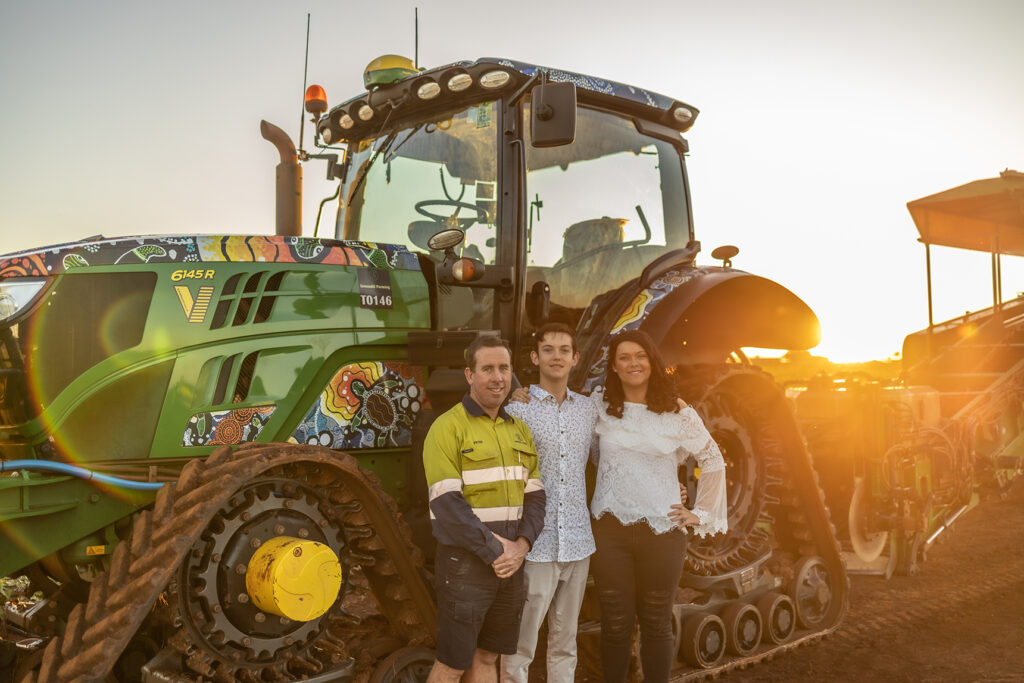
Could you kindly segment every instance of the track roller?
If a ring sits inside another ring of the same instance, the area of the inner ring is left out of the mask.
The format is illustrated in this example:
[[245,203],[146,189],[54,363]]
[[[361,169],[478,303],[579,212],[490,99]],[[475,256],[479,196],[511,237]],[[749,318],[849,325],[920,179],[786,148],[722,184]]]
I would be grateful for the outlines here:
[[763,621],[760,613],[755,606],[745,603],[735,602],[728,605],[720,614],[726,633],[728,651],[736,655],[745,656],[753,653],[761,642]]
[[705,612],[698,612],[689,616],[683,624],[681,636],[681,646],[683,658],[693,666],[701,668],[711,668],[724,656],[726,640],[726,630],[721,617]]
[[832,603],[833,588],[827,567],[822,559],[816,556],[803,557],[795,566],[793,579],[788,591],[795,605],[797,619],[801,626],[811,629],[817,628],[824,620],[827,615]]
[[761,615],[764,626],[763,631],[763,638],[764,642],[775,644],[782,644],[790,638],[794,631],[796,624],[795,608],[792,599],[787,595],[772,592],[764,595],[757,601],[756,606]]
[[416,683],[426,680],[435,660],[435,653],[430,649],[419,647],[406,647],[399,649],[392,653],[378,664],[369,679],[369,683]]

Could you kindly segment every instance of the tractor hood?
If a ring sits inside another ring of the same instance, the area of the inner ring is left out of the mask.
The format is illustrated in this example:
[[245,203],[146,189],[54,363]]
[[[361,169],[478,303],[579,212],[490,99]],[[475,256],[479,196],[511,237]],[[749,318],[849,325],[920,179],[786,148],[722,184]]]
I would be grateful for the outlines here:
[[[276,236],[144,236],[69,243],[0,257],[0,403],[0,445],[12,440],[39,445],[51,434],[60,434],[61,450],[84,460],[145,458],[153,442],[181,444],[183,430],[194,415],[239,408],[269,411],[271,406],[295,406],[305,388],[322,380],[315,374],[328,356],[363,343],[404,344],[404,330],[430,329],[432,313],[428,288],[417,257],[402,246]],[[123,430],[125,424],[147,426]]]

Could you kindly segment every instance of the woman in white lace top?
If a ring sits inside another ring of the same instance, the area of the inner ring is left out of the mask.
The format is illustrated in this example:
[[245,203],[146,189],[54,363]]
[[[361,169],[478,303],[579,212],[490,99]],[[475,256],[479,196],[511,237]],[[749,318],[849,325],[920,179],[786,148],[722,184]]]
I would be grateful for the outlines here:
[[[674,385],[666,373],[655,344],[646,333],[637,330],[621,333],[610,342],[604,395],[594,394],[601,408],[596,429],[600,441],[596,487],[591,506],[597,550],[590,565],[597,585],[602,621],[601,637],[604,680],[614,683],[627,680],[631,639],[635,620],[640,622],[642,679],[650,683],[668,680],[674,655],[671,622],[674,593],[681,576],[688,530],[702,536],[727,531],[727,505],[724,462],[719,450],[696,412],[675,395]],[[701,469],[693,511],[682,506],[676,468],[692,455]]]

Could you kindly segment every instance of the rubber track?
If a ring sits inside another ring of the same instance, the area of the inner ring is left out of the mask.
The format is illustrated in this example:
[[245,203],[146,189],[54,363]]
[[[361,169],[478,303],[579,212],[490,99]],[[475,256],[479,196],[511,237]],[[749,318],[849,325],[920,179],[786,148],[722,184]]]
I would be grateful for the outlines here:
[[[774,522],[786,531],[780,551],[804,555],[817,554],[834,570],[838,568],[841,580],[833,589],[833,598],[842,601],[836,620],[826,628],[799,636],[793,641],[775,646],[769,650],[744,657],[728,655],[729,661],[713,668],[673,673],[672,682],[708,680],[728,672],[745,669],[800,647],[825,639],[836,632],[849,608],[850,587],[836,534],[818,477],[802,436],[797,432],[796,423],[778,386],[770,374],[751,366],[719,366],[715,368],[705,368],[686,380],[688,384],[698,379],[705,388],[701,400],[719,387],[741,378],[754,378],[769,390],[770,394],[746,398],[761,403],[755,410],[772,410],[775,414],[770,426],[776,428],[772,436],[794,443],[778,443],[777,465],[782,471],[772,468],[771,475],[781,475],[771,488],[783,495],[773,511],[777,516]],[[787,418],[792,424],[794,433],[789,435],[781,432]]]
[[408,529],[401,524],[395,504],[382,492],[372,475],[360,470],[353,456],[314,446],[284,444],[248,444],[232,452],[228,446],[217,450],[204,461],[194,460],[185,466],[177,483],[159,490],[153,509],[142,511],[134,522],[130,541],[117,544],[109,572],[101,573],[92,583],[87,603],[77,605],[69,615],[64,635],[48,642],[40,669],[23,680],[29,683],[85,683],[104,679],[205,527],[235,491],[252,478],[285,465],[297,465],[310,474],[313,485],[332,488],[329,496],[358,500],[360,506],[340,506],[333,522],[374,527],[376,534],[360,540],[361,551],[375,558],[364,569],[381,605],[393,627],[414,642],[427,642],[432,637],[436,616],[433,600],[420,572],[421,557],[409,540]]

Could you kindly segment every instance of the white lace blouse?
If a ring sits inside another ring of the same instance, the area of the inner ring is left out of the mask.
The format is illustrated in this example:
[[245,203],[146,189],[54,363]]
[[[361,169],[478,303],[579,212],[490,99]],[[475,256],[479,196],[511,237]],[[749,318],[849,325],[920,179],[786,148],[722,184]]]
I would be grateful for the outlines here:
[[677,413],[653,413],[643,404],[625,402],[622,419],[607,414],[603,396],[595,392],[593,398],[600,408],[596,431],[599,438],[599,454],[596,487],[591,506],[592,515],[598,519],[607,511],[624,524],[645,520],[656,533],[665,533],[676,526],[668,517],[672,505],[681,502],[676,468],[690,456],[696,457],[700,472],[693,512],[701,522],[692,528],[697,535],[704,536],[727,531],[727,503],[725,465],[720,450],[696,412],[690,406]]

